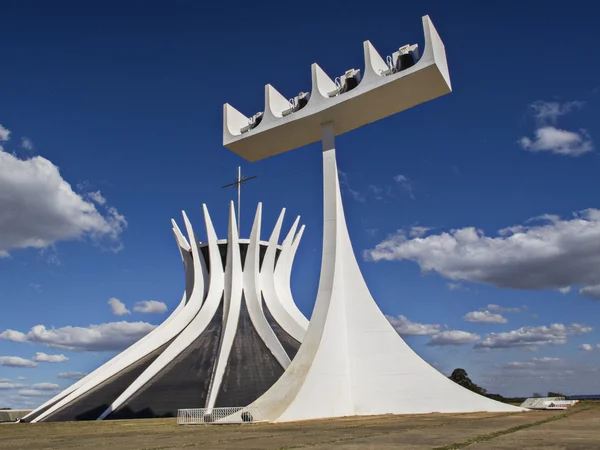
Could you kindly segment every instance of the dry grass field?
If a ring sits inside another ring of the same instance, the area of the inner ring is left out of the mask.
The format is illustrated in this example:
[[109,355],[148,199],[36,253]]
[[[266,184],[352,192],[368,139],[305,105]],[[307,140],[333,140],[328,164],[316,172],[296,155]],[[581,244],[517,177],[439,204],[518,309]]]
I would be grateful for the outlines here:
[[416,416],[390,416],[360,417],[301,422],[290,424],[256,424],[209,426],[177,426],[174,419],[26,424],[0,424],[0,449],[70,449],[74,448],[100,450],[104,449],[121,450],[200,448],[205,449],[271,449],[275,450],[300,449],[428,449],[447,450],[464,448],[475,449],[539,449],[600,450],[600,404],[582,403],[567,412],[550,411],[503,414],[482,413],[470,414],[432,414]]

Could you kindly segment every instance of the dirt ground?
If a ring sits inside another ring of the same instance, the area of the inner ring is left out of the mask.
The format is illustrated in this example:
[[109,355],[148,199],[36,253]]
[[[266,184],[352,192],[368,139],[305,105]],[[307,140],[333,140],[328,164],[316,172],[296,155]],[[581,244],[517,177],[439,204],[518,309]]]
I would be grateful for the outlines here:
[[483,413],[469,414],[433,414],[413,416],[387,416],[359,417],[300,422],[289,424],[201,425],[177,426],[175,419],[27,424],[0,424],[0,449],[26,449],[30,450],[83,448],[87,449],[136,450],[193,448],[214,449],[259,450],[318,449],[380,450],[389,449],[426,449],[447,450],[463,448],[480,449],[600,450],[600,404],[582,403],[567,412],[557,411],[536,411],[512,414]]

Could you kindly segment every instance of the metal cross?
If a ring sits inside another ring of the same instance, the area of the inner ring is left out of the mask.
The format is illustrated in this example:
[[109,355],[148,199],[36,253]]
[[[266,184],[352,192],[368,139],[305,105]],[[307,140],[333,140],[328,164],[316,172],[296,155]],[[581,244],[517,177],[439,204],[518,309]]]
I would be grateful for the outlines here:
[[241,197],[241,184],[252,179],[257,178],[257,176],[245,177],[241,177],[241,167],[238,167],[238,173],[237,180],[234,182],[221,187],[225,188],[233,186],[237,186],[237,212],[238,234],[238,238],[240,234],[241,222],[241,211],[240,207]]

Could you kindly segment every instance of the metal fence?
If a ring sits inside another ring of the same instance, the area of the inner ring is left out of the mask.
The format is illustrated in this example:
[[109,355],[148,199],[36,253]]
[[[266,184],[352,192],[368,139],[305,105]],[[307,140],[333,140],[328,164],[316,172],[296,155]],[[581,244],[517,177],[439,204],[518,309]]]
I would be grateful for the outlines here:
[[219,407],[217,408],[201,408],[179,409],[177,413],[177,425],[202,424],[235,424],[259,422],[265,422],[264,418],[257,407]]

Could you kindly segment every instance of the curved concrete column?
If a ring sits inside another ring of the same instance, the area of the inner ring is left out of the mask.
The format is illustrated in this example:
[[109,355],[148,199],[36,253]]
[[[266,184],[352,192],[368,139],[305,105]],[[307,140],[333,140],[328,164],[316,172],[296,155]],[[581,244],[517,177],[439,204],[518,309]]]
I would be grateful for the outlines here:
[[148,383],[202,334],[210,323],[217,311],[222,299],[224,287],[224,271],[218,246],[218,239],[206,205],[203,205],[203,209],[207,239],[208,251],[211,269],[209,275],[208,292],[203,307],[190,324],[183,331],[167,348],[97,419],[103,420],[126,403],[131,397]]
[[[260,235],[262,211],[262,203],[259,203],[257,209],[254,222],[252,229],[243,271],[244,283],[244,296],[250,319],[253,325],[261,339],[282,367],[285,369],[290,365],[290,359],[268,322],[264,314],[262,305],[260,283],[259,261],[260,253]],[[263,266],[263,270],[267,270],[273,271],[272,268]]]
[[228,230],[228,238],[227,255],[225,271],[223,331],[222,330],[221,339],[218,356],[214,371],[211,379],[207,404],[206,408],[213,408],[221,385],[237,329],[240,312],[243,278],[239,242],[237,231],[237,225],[234,205],[231,201]]
[[275,272],[276,268],[275,261],[277,246],[285,212],[285,207],[280,214],[269,240],[268,246],[263,261],[261,271],[261,286],[265,302],[269,311],[273,317],[289,335],[301,343],[305,332],[305,323],[300,320],[296,320],[283,303],[281,302],[275,287]]
[[[173,319],[154,330],[146,337],[111,360],[109,364],[101,366],[95,376],[89,378],[86,382],[79,384],[78,388],[72,391],[54,405],[35,418],[31,422],[39,422],[65,407],[78,398],[87,393],[108,379],[124,370],[136,362],[158,349],[178,335],[191,321],[200,309],[204,295],[204,281],[203,277],[205,272],[201,267],[206,266],[204,259],[197,250],[197,245],[191,245],[192,255],[194,259],[194,285],[191,296],[184,307]],[[191,226],[183,211],[184,218],[189,235],[189,241],[193,243],[196,239]],[[194,248],[196,248],[196,252],[194,256]]]
[[[274,279],[275,292],[280,302],[287,312],[293,319],[305,332],[308,327],[309,321],[298,308],[293,298],[291,290],[291,275],[292,267],[296,252],[305,228],[304,224],[296,235],[296,231],[300,217],[298,216],[287,235],[282,244],[282,249],[275,268]],[[303,342],[304,332],[301,337],[298,342]]]
[[[182,298],[178,305],[163,323],[122,352],[117,355],[107,362],[70,386],[49,400],[45,402],[30,413],[24,417],[24,421],[30,421],[34,422],[44,413],[49,410],[49,406],[56,404],[67,396],[95,378],[102,375],[106,370],[118,361],[130,354],[135,354],[139,348],[143,346],[145,342],[151,339],[153,335],[159,334],[181,311],[187,302],[193,286],[193,277],[190,284],[192,287],[188,288],[188,279],[186,275],[186,291],[184,291]],[[173,230],[180,254],[184,265],[184,269],[187,276],[191,262],[189,255],[190,246],[177,227],[175,226]]]

